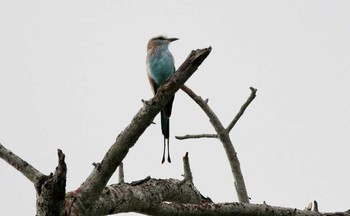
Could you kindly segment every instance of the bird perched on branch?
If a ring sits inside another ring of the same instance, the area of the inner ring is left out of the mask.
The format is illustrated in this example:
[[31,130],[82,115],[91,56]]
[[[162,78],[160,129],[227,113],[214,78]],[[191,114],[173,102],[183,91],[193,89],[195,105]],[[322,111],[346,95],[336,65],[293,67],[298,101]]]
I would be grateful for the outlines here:
[[[150,39],[147,45],[147,59],[146,57],[147,73],[148,77],[153,93],[156,94],[158,89],[166,82],[168,78],[172,76],[175,71],[174,59],[168,48],[170,43],[179,39],[175,38],[168,38],[165,36],[158,36]],[[168,162],[171,163],[169,148],[169,119],[171,115],[173,100],[174,102],[174,95],[165,106],[161,112],[161,127],[162,133],[164,137],[164,143],[162,163],[164,163],[165,159],[165,155],[166,143],[168,150]]]

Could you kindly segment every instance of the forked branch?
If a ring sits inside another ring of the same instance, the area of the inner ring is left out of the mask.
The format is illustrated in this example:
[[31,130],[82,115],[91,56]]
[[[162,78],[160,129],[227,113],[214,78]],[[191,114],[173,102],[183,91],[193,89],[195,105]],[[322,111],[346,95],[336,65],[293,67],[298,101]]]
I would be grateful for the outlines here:
[[240,168],[240,163],[238,159],[237,154],[234,148],[230,138],[229,133],[232,128],[236,123],[250,103],[255,97],[256,89],[251,88],[252,93],[250,97],[246,103],[242,107],[240,111],[232,121],[227,129],[225,129],[220,121],[216,115],[209,106],[208,103],[199,96],[198,96],[188,87],[184,85],[181,89],[186,93],[199,105],[209,118],[210,121],[216,132],[216,134],[205,134],[205,136],[197,135],[188,135],[181,137],[177,139],[192,138],[202,138],[206,136],[211,138],[214,137],[218,137],[222,143],[224,148],[231,167],[231,171],[233,175],[235,182],[235,187],[239,201],[245,203],[249,203],[249,199],[248,195],[244,181],[243,175]]

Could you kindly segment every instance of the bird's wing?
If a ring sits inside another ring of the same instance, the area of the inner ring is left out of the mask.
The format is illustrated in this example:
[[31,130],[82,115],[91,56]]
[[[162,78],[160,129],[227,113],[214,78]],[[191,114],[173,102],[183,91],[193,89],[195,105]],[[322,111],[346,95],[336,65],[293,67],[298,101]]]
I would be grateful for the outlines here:
[[155,96],[156,93],[158,88],[154,81],[153,80],[149,75],[148,78],[148,79],[151,86],[152,91]]
[[[174,95],[164,107],[163,111],[166,117],[169,118],[171,116],[172,108],[173,103],[175,95]],[[175,67],[174,67],[172,75],[175,73]]]

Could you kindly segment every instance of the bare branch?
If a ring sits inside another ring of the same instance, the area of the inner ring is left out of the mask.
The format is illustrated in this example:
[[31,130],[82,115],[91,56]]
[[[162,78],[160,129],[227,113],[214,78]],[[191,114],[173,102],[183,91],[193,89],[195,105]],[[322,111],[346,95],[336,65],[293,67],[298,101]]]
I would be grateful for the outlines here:
[[264,204],[258,204],[236,203],[214,203],[192,204],[182,204],[171,202],[163,202],[153,215],[182,216],[210,216],[214,215],[227,216],[235,215],[246,216],[256,215],[267,216],[271,215],[278,216],[286,216],[284,215],[293,216],[350,216],[350,211],[343,212],[327,213],[320,213],[312,211],[304,211],[293,208],[288,208],[271,206]]
[[192,139],[207,138],[218,138],[218,135],[216,134],[198,134],[194,135],[189,135],[179,136],[175,136],[175,138],[181,140],[188,139]]
[[[66,197],[67,197],[66,212],[71,212],[70,216],[85,215],[106,215],[115,214],[123,212],[137,212],[150,215],[153,215],[155,210],[165,201],[181,203],[191,203],[198,204],[208,202],[210,202],[210,199],[206,198],[199,193],[192,184],[188,183],[175,179],[155,179],[148,177],[146,178],[132,183],[118,184],[111,185],[104,188],[100,197],[91,207],[85,206],[80,202],[75,202],[76,198],[76,192],[69,192]],[[84,214],[81,212],[88,212],[88,214]],[[87,211],[89,207],[91,211]]]
[[0,143],[0,158],[4,159],[4,160],[20,172],[28,179],[34,184],[36,183],[38,179],[42,176],[45,176],[41,172],[36,169],[31,165],[9,150],[7,149]]
[[241,106],[240,110],[236,115],[232,121],[228,126],[226,129],[228,132],[228,134],[235,125],[240,118],[244,113],[244,112],[249,105],[254,99],[256,97],[256,93],[257,89],[250,87],[251,93],[249,97],[245,103]]
[[119,183],[124,183],[124,173],[123,166],[123,162],[121,162],[118,168],[119,169],[119,173],[118,177],[119,175],[118,182]]
[[238,198],[239,201],[245,203],[249,203],[249,199],[247,191],[245,185],[243,175],[240,168],[240,164],[237,155],[230,138],[229,134],[224,127],[216,115],[211,109],[207,103],[201,97],[196,95],[191,89],[184,85],[183,84],[182,90],[188,94],[202,109],[207,115],[219,138],[222,143],[231,167],[231,171],[233,175],[235,182],[234,183]]
[[[213,203],[210,198],[206,198],[191,184],[175,179],[156,179],[147,177],[133,184],[116,184],[105,187],[99,199],[93,205],[88,215],[105,215],[116,214],[124,212],[136,212],[148,215],[176,215],[183,216],[229,215],[227,216],[236,215],[248,216],[255,215],[268,216],[272,215],[281,216],[287,215],[304,216],[350,216],[350,211],[330,213],[322,213],[306,210],[302,211],[294,208],[287,208],[267,205],[266,203],[262,204],[232,203]],[[66,211],[71,213],[67,215],[74,216],[83,215],[81,211],[87,207],[76,201],[75,192],[69,192],[66,197],[67,198],[66,207]]]
[[180,88],[186,93],[199,105],[209,118],[210,121],[217,133],[219,135],[218,130],[220,131],[221,127],[222,129],[223,127],[221,123],[216,115],[211,109],[206,101],[204,101],[201,97],[196,95],[190,88],[185,85],[184,85]]
[[146,129],[153,121],[155,117],[175,93],[197,69],[199,66],[211,52],[211,47],[192,51],[185,61],[168,81],[160,88],[158,90],[156,95],[142,107],[132,120],[132,121],[117,137],[115,142],[105,155],[99,166],[99,170],[94,169],[90,175],[80,187],[79,190],[81,196],[79,201],[82,202],[86,206],[91,206],[99,197],[103,189],[114,172],[126,155],[131,147],[135,144],[138,139]]
[[184,177],[185,181],[187,181],[192,184],[193,184],[193,178],[192,173],[190,167],[188,153],[187,151],[184,157],[183,157],[184,173]]

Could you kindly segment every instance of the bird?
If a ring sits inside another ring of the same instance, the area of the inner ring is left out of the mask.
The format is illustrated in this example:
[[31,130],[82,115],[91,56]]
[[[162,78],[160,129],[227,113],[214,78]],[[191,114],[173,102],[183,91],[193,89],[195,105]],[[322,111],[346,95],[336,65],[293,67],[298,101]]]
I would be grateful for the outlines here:
[[[157,36],[152,38],[148,41],[147,48],[147,52],[146,63],[148,79],[152,90],[154,95],[156,94],[158,89],[173,75],[175,71],[175,67],[173,55],[169,52],[169,44],[174,41],[178,40],[178,38],[169,38],[165,36]],[[167,143],[168,154],[167,159],[170,164],[171,162],[169,146],[169,136],[170,132],[169,127],[170,123],[169,120],[171,115],[174,96],[173,96],[161,111],[161,130],[164,137],[163,157],[161,163],[163,164],[165,160],[165,153],[166,145]]]

